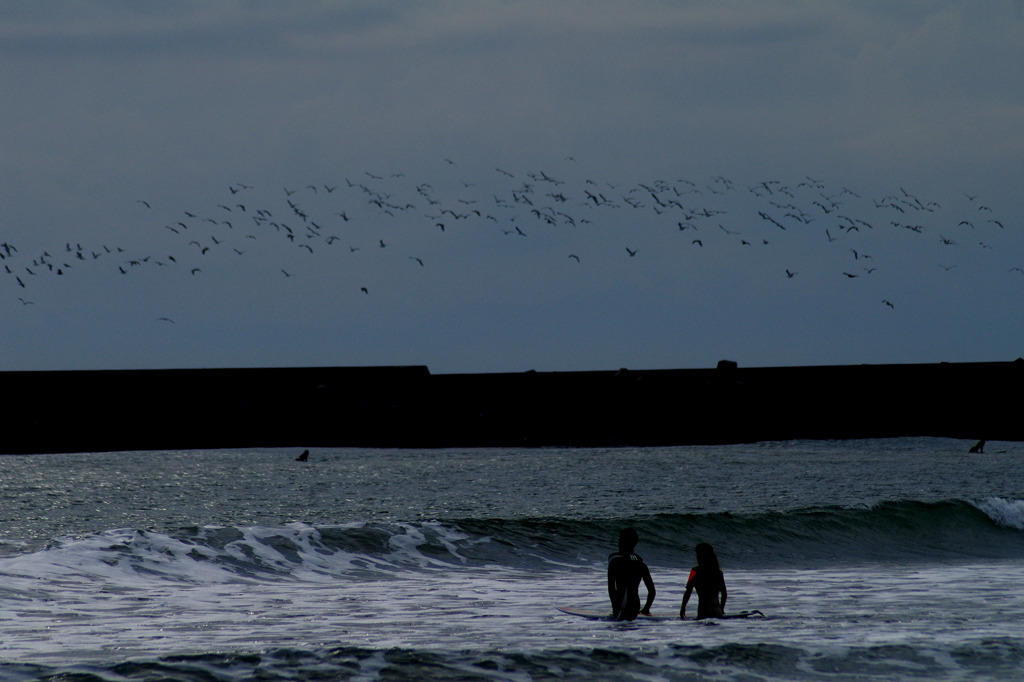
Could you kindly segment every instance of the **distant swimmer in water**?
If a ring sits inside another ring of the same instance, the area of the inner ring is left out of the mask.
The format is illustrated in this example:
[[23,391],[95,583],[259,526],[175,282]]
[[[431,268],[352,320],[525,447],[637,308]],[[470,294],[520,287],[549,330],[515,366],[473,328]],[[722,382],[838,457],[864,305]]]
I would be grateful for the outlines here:
[[984,447],[987,440],[983,439],[978,441],[975,445],[970,448],[969,453],[984,453]]
[[707,543],[698,543],[695,548],[698,565],[693,567],[689,575],[681,605],[680,618],[685,619],[686,606],[694,589],[696,589],[699,601],[698,606],[697,619],[723,617],[727,596],[727,590],[718,559],[711,545]]
[[302,452],[296,459],[296,461],[303,462],[304,462],[308,461],[309,451],[308,449]]
[[[634,552],[638,539],[638,533],[633,527],[621,530],[618,541],[618,551],[610,555],[608,567],[608,592],[612,607],[613,617],[618,620],[633,620],[640,614],[649,615],[656,593],[655,586],[647,566],[641,557]],[[639,593],[639,585],[642,580],[645,585],[647,592],[645,605],[641,608]]]

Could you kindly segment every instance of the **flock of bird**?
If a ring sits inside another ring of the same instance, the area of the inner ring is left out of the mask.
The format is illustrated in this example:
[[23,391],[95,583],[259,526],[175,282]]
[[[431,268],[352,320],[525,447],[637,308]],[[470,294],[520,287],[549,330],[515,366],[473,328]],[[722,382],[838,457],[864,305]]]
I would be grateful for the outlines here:
[[[966,249],[1000,251],[999,240],[1021,228],[1019,223],[997,213],[982,197],[968,193],[939,200],[902,188],[874,197],[848,187],[807,176],[791,181],[769,179],[747,184],[721,175],[703,179],[655,179],[626,183],[589,178],[573,158],[557,163],[558,170],[515,171],[500,167],[470,174],[449,158],[439,162],[439,171],[430,179],[412,180],[402,173],[359,172],[333,181],[260,188],[244,183],[226,184],[220,201],[204,207],[165,207],[150,198],[132,199],[138,222],[153,232],[150,252],[113,243],[83,244],[79,237],[69,237],[44,248],[31,248],[0,239],[0,293],[29,306],[37,302],[33,292],[42,277],[75,278],[82,269],[101,267],[111,276],[128,277],[147,268],[163,268],[193,279],[253,257],[273,276],[300,281],[311,258],[335,258],[331,265],[344,269],[348,261],[388,253],[387,267],[431,268],[439,249],[457,251],[466,235],[551,249],[565,267],[586,268],[590,263],[607,264],[614,255],[631,263],[641,263],[648,254],[663,252],[667,239],[677,250],[768,249],[783,243],[811,248],[821,262],[836,263],[834,277],[847,280],[875,277],[893,262],[877,249],[923,246],[924,259],[941,252],[933,268],[953,272]],[[780,285],[804,279],[806,261],[777,268]],[[373,296],[372,282],[349,283],[353,296]],[[894,311],[898,306],[899,290],[878,298],[877,304]],[[604,253],[594,254],[595,242],[581,237],[600,231]],[[1012,278],[1024,274],[1024,267],[1013,262],[1001,268]],[[373,266],[378,277],[384,260]]]

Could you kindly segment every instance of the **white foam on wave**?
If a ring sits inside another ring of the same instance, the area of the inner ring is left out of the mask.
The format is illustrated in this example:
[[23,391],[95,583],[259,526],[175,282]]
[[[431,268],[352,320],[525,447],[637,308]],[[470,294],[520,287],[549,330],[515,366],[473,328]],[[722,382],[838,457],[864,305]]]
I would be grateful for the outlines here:
[[[865,653],[891,673],[910,661],[892,642],[910,643],[916,662],[979,642],[1020,638],[1023,606],[1015,598],[1024,569],[1000,564],[961,566],[901,566],[866,574],[861,568],[728,572],[733,610],[757,608],[770,615],[768,619],[707,624],[673,622],[616,624],[572,618],[553,609],[559,603],[598,609],[607,608],[606,576],[600,564],[586,571],[520,576],[514,569],[429,571],[374,580],[319,583],[268,581],[245,586],[219,584],[153,587],[149,590],[111,593],[77,586],[53,586],[50,598],[4,611],[0,601],[0,656],[12,660],[67,660],[68,651],[114,651],[117,657],[154,656],[175,652],[357,647],[374,650],[481,651],[490,659],[499,652],[542,652],[587,649],[643,649],[666,665],[666,677],[680,676],[674,665],[685,665],[690,672],[708,671],[690,666],[690,655],[702,648],[749,646],[759,651],[767,639],[791,650],[804,649],[813,658],[851,654],[851,664],[863,663]],[[658,567],[655,611],[671,615],[677,607],[689,569]],[[909,677],[933,676],[943,670],[910,668]]]
[[468,562],[458,551],[458,544],[471,540],[465,533],[441,523],[401,524],[377,529],[387,537],[387,550],[381,554],[339,547],[323,534],[363,530],[368,524],[357,522],[326,527],[294,522],[283,526],[203,527],[192,537],[178,537],[156,532],[131,529],[116,529],[81,538],[55,538],[44,550],[0,558],[0,578],[18,583],[16,589],[28,591],[41,580],[65,583],[97,583],[127,587],[143,587],[156,581],[189,584],[249,583],[270,580],[294,580],[313,583],[329,583],[343,576],[375,579],[382,574],[396,574],[413,567],[418,570],[446,570]]
[[1024,500],[1015,500],[996,497],[992,497],[972,502],[974,506],[986,514],[998,525],[1019,530],[1024,530]]
[[[280,527],[255,526],[237,529],[243,537],[225,545],[221,552],[241,562],[255,565],[298,580],[312,582],[331,582],[341,575],[371,571],[386,572],[393,571],[406,552],[411,556],[417,556],[417,546],[426,540],[421,536],[413,537],[406,547],[402,547],[390,556],[378,557],[328,546],[323,537],[322,530],[360,530],[368,525],[362,521],[332,526],[317,526],[296,522]],[[392,536],[389,544],[402,545],[401,541]]]
[[[437,522],[431,522],[416,526],[409,524],[401,524],[397,526],[405,531],[401,534],[393,534],[389,539],[389,544],[393,549],[397,558],[404,563],[408,562],[423,568],[450,568],[451,563],[425,554],[421,548],[434,544],[442,546],[449,556],[464,564],[467,560],[459,554],[455,543],[469,538],[466,534]],[[428,537],[427,531],[431,532],[432,538]]]
[[223,582],[237,577],[216,563],[208,561],[208,550],[191,543],[162,534],[132,529],[116,529],[83,538],[56,538],[44,550],[0,559],[0,573],[9,579],[17,576],[40,580],[66,582],[99,580],[122,585],[142,584],[157,576],[193,583]]

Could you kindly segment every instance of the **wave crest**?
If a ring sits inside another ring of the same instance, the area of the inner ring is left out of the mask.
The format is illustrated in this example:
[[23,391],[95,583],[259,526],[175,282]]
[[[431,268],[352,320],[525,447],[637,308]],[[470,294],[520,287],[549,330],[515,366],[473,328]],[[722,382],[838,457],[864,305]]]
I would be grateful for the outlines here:
[[978,501],[886,502],[867,507],[820,507],[744,515],[725,512],[579,520],[559,518],[477,519],[399,523],[360,522],[332,525],[293,523],[277,527],[190,527],[171,534],[120,528],[83,538],[53,540],[43,549],[0,556],[0,575],[64,580],[107,575],[118,580],[169,580],[188,583],[264,581],[271,580],[333,581],[341,578],[374,580],[410,572],[500,568],[531,571],[586,569],[603,566],[621,528],[630,525],[640,529],[639,551],[652,566],[689,566],[696,542],[711,541],[727,568],[808,568],[896,562],[976,561],[1024,558],[1024,501],[992,497]]
[[997,497],[992,497],[972,503],[983,512],[997,524],[1004,527],[1019,530],[1024,530],[1024,500],[1009,500]]

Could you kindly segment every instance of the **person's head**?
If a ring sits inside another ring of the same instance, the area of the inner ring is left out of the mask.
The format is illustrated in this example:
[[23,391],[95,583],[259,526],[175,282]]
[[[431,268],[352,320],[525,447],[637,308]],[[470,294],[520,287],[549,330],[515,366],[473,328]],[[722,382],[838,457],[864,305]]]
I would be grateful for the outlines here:
[[635,528],[630,527],[621,530],[619,536],[618,543],[619,551],[623,553],[632,553],[638,542],[638,533]]
[[713,548],[709,543],[702,542],[697,544],[695,549],[698,565],[705,568],[720,570],[720,566],[716,555]]

